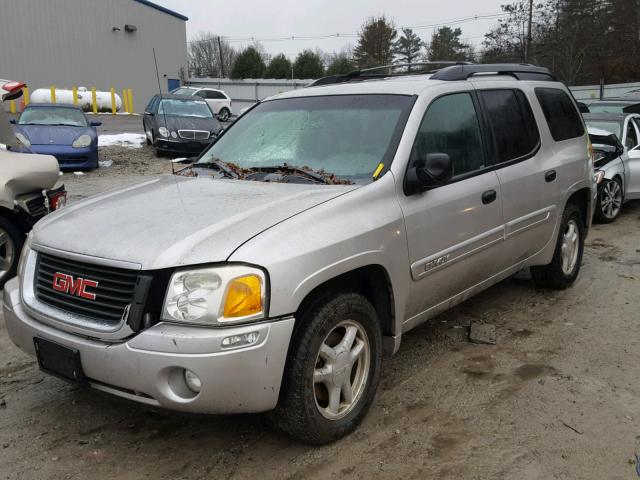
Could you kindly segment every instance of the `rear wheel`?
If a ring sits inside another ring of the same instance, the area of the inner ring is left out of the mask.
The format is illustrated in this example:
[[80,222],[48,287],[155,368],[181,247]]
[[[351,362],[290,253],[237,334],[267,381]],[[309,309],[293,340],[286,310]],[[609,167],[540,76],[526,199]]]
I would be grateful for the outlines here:
[[580,271],[584,247],[584,236],[585,228],[581,213],[578,207],[573,204],[568,204],[562,216],[560,229],[553,258],[549,265],[531,267],[531,273],[534,281],[538,286],[557,289],[566,289],[574,282]]
[[271,420],[281,429],[299,440],[314,444],[323,444],[337,439],[353,431],[365,415],[374,397],[380,375],[382,350],[380,325],[374,308],[363,296],[353,293],[330,295],[318,302],[299,320],[301,324],[292,341],[278,406],[270,415]]
[[223,122],[224,122],[228,121],[231,115],[229,109],[225,107],[222,107],[218,113],[218,119]]
[[0,217],[0,288],[3,288],[4,284],[16,274],[17,267],[22,246],[24,242],[24,236],[16,226],[4,217]]
[[595,215],[595,219],[600,223],[610,223],[616,220],[621,211],[623,199],[622,189],[622,185],[619,179],[615,178],[610,180],[605,179],[603,183],[598,190],[598,194]]

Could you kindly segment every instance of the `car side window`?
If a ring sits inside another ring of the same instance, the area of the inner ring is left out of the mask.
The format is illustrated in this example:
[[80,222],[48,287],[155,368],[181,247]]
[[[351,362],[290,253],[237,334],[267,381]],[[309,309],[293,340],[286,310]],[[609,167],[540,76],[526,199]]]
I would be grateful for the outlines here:
[[454,177],[485,168],[485,159],[479,121],[471,93],[463,92],[444,96],[437,99],[430,105],[423,119],[412,149],[411,159],[412,163],[432,153],[447,153],[452,161]]
[[637,133],[634,127],[634,119],[630,119],[627,125],[627,129],[626,142],[625,146],[631,149],[635,148],[639,143]]
[[154,113],[154,109],[155,103],[157,99],[157,96],[153,96],[145,108],[146,113],[147,112]]
[[576,105],[566,92],[557,88],[536,88],[535,92],[549,126],[553,139],[557,142],[579,137],[584,136],[584,126]]
[[225,99],[224,95],[217,91],[209,91],[209,98],[212,99]]
[[208,91],[204,90],[199,90],[201,91],[197,91],[194,95],[199,97],[204,98],[206,99],[208,96]]
[[502,89],[500,90],[487,90],[478,92],[484,110],[495,145],[497,158],[493,162],[499,164],[530,156],[536,149],[540,141],[540,137],[536,121],[526,96],[521,90]]

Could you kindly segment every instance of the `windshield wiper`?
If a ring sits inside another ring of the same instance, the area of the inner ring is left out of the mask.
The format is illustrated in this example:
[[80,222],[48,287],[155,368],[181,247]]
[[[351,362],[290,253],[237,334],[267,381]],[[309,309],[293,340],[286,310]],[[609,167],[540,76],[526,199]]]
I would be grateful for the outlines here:
[[302,168],[294,166],[288,165],[287,162],[279,165],[265,166],[253,167],[248,170],[254,171],[277,172],[283,172],[296,174],[301,175],[316,181],[323,184],[332,184],[326,177],[307,168]]
[[235,179],[239,179],[239,174],[235,171],[229,167],[221,160],[217,158],[212,158],[205,162],[198,162],[194,163],[189,167],[194,168],[211,168],[213,167],[219,170],[227,176]]

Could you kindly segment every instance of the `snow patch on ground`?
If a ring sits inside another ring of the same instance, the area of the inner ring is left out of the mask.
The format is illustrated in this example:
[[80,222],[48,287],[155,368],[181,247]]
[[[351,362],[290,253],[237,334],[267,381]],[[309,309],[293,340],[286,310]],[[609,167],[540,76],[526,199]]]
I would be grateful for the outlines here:
[[140,148],[146,143],[146,137],[144,134],[122,133],[123,134],[99,135],[98,140],[98,146],[105,147],[115,146],[133,148]]

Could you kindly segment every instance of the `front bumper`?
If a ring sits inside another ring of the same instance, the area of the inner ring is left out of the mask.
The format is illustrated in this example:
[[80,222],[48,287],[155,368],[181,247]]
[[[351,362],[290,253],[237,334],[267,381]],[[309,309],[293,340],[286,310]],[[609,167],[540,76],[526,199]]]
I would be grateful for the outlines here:
[[98,168],[98,151],[97,146],[93,145],[83,148],[75,148],[71,146],[59,145],[32,145],[30,148],[34,153],[52,155],[57,159],[61,169],[73,169],[94,168]]
[[178,139],[180,140],[158,138],[155,145],[157,149],[164,151],[178,153],[186,153],[199,154],[208,147],[216,139],[212,137],[206,140],[190,140]]
[[[82,367],[91,387],[142,403],[185,412],[221,414],[268,411],[276,406],[294,321],[293,317],[258,324],[219,329],[184,326],[160,323],[121,343],[107,343],[67,333],[39,322],[27,314],[20,299],[19,279],[15,278],[5,285],[3,311],[8,333],[13,342],[28,354],[35,356],[33,337],[46,339],[79,351]],[[223,338],[250,332],[259,332],[259,340],[252,346],[225,350],[222,346]],[[196,395],[187,388],[183,378],[184,369],[189,369],[201,378],[202,388]]]

